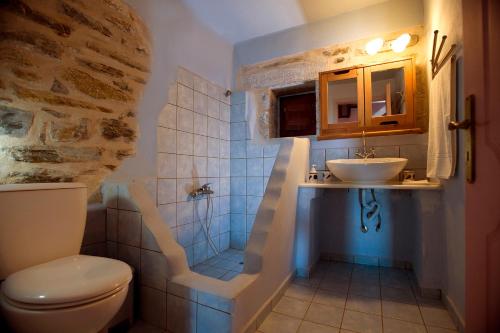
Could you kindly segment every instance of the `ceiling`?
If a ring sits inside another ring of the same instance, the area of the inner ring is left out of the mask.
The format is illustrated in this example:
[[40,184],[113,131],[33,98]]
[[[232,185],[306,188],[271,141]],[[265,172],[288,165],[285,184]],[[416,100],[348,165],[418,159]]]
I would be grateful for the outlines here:
[[236,43],[264,35],[332,17],[337,15],[383,2],[388,0],[182,0],[194,13],[201,21],[226,39],[233,43]]

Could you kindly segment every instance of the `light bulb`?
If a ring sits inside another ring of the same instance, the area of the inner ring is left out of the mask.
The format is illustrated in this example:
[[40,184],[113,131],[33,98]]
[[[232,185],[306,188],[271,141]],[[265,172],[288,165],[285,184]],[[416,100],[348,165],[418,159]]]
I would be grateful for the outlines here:
[[411,39],[411,38],[410,34],[406,33],[404,33],[396,39],[391,43],[391,47],[393,51],[398,53],[404,51],[409,43]]
[[382,47],[384,43],[384,40],[381,38],[377,38],[370,41],[365,45],[365,49],[368,54],[370,55],[374,55],[379,52],[379,51]]

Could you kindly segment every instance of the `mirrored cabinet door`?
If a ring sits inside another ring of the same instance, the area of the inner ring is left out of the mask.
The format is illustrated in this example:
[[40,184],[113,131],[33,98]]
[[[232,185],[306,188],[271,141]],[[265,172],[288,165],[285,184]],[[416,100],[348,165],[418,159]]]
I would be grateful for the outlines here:
[[364,106],[363,83],[363,70],[358,68],[339,71],[324,73],[320,76],[322,107],[322,131],[335,130],[336,132],[351,131],[352,129],[362,127],[364,122]]
[[365,122],[366,127],[378,127],[385,128],[407,126],[412,126],[414,122],[413,119],[413,76],[411,60],[405,60],[367,67],[364,68],[365,92],[365,113],[366,117]]

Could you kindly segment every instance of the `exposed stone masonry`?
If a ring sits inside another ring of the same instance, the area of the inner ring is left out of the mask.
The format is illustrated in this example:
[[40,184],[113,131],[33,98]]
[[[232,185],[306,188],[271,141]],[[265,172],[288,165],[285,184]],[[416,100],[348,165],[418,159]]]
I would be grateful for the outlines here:
[[5,0],[0,3],[0,166],[0,183],[77,181],[86,183],[89,187],[89,197],[98,188],[100,181],[120,164],[123,159],[135,154],[135,143],[138,133],[135,109],[149,74],[150,54],[150,45],[146,29],[140,20],[122,0],[45,0]]

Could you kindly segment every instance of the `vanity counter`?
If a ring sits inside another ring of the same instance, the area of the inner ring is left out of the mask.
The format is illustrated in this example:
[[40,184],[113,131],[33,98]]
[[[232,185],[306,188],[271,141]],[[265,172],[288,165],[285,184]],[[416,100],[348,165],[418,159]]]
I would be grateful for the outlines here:
[[348,188],[357,189],[381,189],[404,190],[442,190],[442,184],[435,182],[420,182],[400,182],[382,183],[364,184],[360,183],[338,182],[312,183],[305,183],[299,184],[299,188],[307,188],[330,189],[350,189]]

